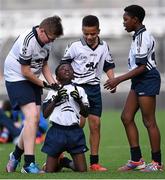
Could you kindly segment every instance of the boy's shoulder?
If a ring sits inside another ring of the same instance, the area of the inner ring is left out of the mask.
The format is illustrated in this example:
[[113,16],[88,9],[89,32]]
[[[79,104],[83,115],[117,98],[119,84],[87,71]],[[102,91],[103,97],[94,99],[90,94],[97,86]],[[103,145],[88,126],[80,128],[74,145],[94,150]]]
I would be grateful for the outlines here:
[[76,39],[78,40],[71,41],[68,45],[68,47],[76,45],[82,42],[81,41],[80,39]]
[[[141,33],[140,33],[135,37],[136,41],[141,41],[141,37],[142,38],[144,42],[150,42],[152,39],[154,42],[154,38],[150,31],[146,30],[144,31]],[[140,38],[139,39],[139,37],[140,37]]]
[[104,46],[109,47],[109,43],[104,39],[99,37],[99,44]]

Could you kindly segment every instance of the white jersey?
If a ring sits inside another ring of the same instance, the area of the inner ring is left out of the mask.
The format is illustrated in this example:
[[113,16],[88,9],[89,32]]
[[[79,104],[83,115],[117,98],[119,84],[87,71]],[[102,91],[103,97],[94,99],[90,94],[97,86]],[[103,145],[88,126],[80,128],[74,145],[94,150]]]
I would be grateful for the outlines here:
[[155,67],[156,67],[155,56],[155,41],[152,35],[147,32],[145,26],[144,26],[136,32],[133,37],[133,41],[132,42],[129,54],[128,65],[129,70],[135,69],[138,66],[144,64],[148,70],[150,70]]
[[[54,109],[49,118],[49,120],[56,123],[60,125],[66,126],[70,126],[76,124],[80,124],[80,108],[77,102],[74,101],[73,97],[70,96],[70,92],[74,91],[75,89],[75,85],[71,84],[67,85],[66,84],[63,88],[67,90],[68,97],[64,102],[57,104],[57,105]],[[78,86],[76,86],[78,90],[80,97],[82,97],[82,102],[86,105],[90,104],[88,102],[87,96],[83,88]],[[57,95],[57,91],[50,90],[45,100],[44,99],[44,103],[48,102],[49,100],[53,100],[52,96],[56,96]]]
[[92,85],[99,84],[103,70],[106,72],[110,69],[115,67],[109,48],[106,42],[104,41],[98,40],[100,41],[97,47],[94,49],[88,46],[83,37],[80,40],[72,43],[66,50],[62,59],[62,61],[66,61],[71,62],[71,64],[74,70],[74,78],[73,82],[77,84],[90,84]]
[[6,58],[4,66],[4,74],[5,80],[10,82],[26,80],[26,78],[22,75],[21,70],[21,64],[26,65],[30,65],[32,72],[38,77],[41,73],[44,62],[48,60],[50,48],[50,44],[44,45],[41,44],[41,42],[39,42],[36,30],[36,27],[32,27],[34,28],[30,31],[27,31],[18,37],[14,43],[14,44],[7,57]]

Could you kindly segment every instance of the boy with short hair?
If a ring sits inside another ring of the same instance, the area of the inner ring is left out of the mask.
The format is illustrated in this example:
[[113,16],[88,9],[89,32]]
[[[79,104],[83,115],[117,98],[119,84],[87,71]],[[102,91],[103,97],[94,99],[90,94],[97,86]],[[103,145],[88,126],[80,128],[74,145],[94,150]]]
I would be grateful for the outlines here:
[[[156,68],[155,53],[155,41],[152,35],[148,33],[145,27],[142,22],[145,16],[145,10],[141,6],[135,5],[130,5],[124,9],[125,12],[123,16],[125,30],[128,32],[134,31],[133,39],[130,50],[128,61],[129,72],[117,77],[113,79],[108,80],[104,85],[106,89],[112,89],[122,82],[131,79],[132,84],[122,113],[121,117],[127,136],[130,147],[131,157],[127,164],[119,168],[119,172],[120,171],[140,170],[144,172],[150,172],[161,171],[163,170],[163,166],[161,162],[160,132],[156,122],[155,114],[156,108],[156,95],[158,95],[160,90],[160,86],[161,82],[160,75]],[[138,130],[134,120],[136,113],[140,108],[144,125],[147,129],[150,142],[151,150],[151,156],[152,162],[146,165],[143,159],[139,143],[139,139]]]
[[9,160],[6,167],[6,172],[14,172],[21,159],[22,154],[24,153],[24,157],[25,163],[21,170],[22,173],[39,173],[41,172],[35,162],[35,144],[36,132],[38,127],[38,123],[40,118],[40,108],[41,102],[42,88],[48,87],[47,83],[39,78],[40,74],[42,73],[47,82],[53,86],[56,82],[52,74],[48,65],[49,53],[51,48],[51,44],[55,39],[63,34],[63,28],[61,22],[61,18],[58,16],[54,16],[43,19],[39,26],[33,27],[32,30],[29,30],[20,35],[16,40],[7,57],[6,58],[4,66],[4,74],[7,91],[9,96],[12,107],[15,110],[21,109],[24,115],[25,119],[24,127],[19,137],[19,141],[15,148],[14,152],[11,152],[9,156]]
[[85,136],[82,127],[85,123],[85,119],[88,115],[88,101],[87,96],[83,88],[77,86],[71,82],[74,78],[73,73],[73,69],[71,65],[67,63],[59,65],[56,70],[56,77],[59,83],[58,91],[50,90],[44,102],[43,107],[43,113],[44,117],[49,119],[52,125],[47,132],[44,144],[42,148],[42,151],[47,154],[47,160],[44,168],[46,172],[55,172],[59,171],[61,164],[61,160],[64,159],[59,157],[65,150],[72,155],[74,165],[72,169],[76,171],[82,172],[87,171],[87,167],[86,163],[85,154],[84,154],[88,149],[86,145]]
[[[102,112],[102,103],[100,83],[101,78],[103,71],[107,74],[108,78],[113,78],[114,76],[113,68],[115,67],[108,44],[104,41],[100,39],[99,35],[100,31],[99,26],[99,20],[96,16],[92,15],[86,15],[82,20],[82,27],[83,37],[79,40],[75,42],[71,43],[71,45],[67,48],[63,58],[61,62],[65,61],[70,62],[74,70],[74,74],[75,78],[74,81],[78,86],[83,87],[88,96],[90,106],[89,111],[88,121],[90,132],[89,140],[90,144],[90,170],[95,171],[107,171],[107,168],[103,167],[99,162],[99,155],[100,133],[100,120]],[[111,93],[115,92],[115,88]]]

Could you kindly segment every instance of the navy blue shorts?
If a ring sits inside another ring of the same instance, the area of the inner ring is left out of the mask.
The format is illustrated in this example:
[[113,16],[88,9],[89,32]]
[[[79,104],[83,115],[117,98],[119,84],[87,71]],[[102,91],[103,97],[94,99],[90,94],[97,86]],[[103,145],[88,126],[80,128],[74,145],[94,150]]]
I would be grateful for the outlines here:
[[79,86],[83,87],[88,97],[90,107],[89,108],[89,114],[91,114],[101,117],[102,111],[102,101],[101,92],[100,85],[93,85],[83,84],[79,85]]
[[56,157],[58,155],[65,151],[66,151],[71,154],[77,154],[84,153],[89,150],[88,149],[86,145],[85,135],[84,134],[83,129],[78,126],[79,125],[69,126],[63,126],[53,123],[53,125],[51,126],[47,132],[44,144],[41,150],[43,152],[50,156]]
[[35,104],[37,105],[41,105],[41,101],[42,89],[41,87],[30,82],[31,81],[26,81],[9,82],[5,81],[7,90],[11,105],[14,110],[19,110],[20,108],[20,106],[33,102],[37,103]]
[[161,81],[159,72],[154,68],[152,70],[148,71],[141,75],[137,77],[132,79],[132,82],[131,89],[135,90],[135,92],[136,92],[138,96],[154,96],[159,94],[160,90]]

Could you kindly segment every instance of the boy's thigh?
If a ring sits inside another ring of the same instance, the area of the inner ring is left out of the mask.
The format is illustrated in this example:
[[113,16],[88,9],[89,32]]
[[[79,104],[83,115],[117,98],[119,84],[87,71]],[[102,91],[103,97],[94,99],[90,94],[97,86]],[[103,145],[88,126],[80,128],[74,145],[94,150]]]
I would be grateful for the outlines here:
[[64,151],[65,151],[66,141],[66,137],[63,130],[57,128],[53,126],[52,126],[48,129],[45,139],[44,144],[41,150],[49,156],[57,157],[55,156],[57,156]]
[[44,170],[47,172],[57,172],[59,169],[60,171],[59,166],[59,158],[57,157],[48,156],[47,159],[46,163],[44,167]]
[[139,107],[138,102],[138,97],[136,93],[132,88],[129,92],[127,97],[126,100],[121,116],[123,121],[128,121],[126,122],[134,120],[135,113],[136,113]]
[[69,130],[67,133],[67,142],[66,151],[71,154],[77,154],[86,153],[84,152],[88,151],[88,147],[86,146],[86,142],[85,135],[82,128],[77,128],[75,129]]
[[143,116],[144,118],[144,116],[149,118],[146,119],[150,118],[148,119],[154,119],[149,117],[152,116],[151,117],[153,116],[154,117],[156,106],[156,96],[139,96],[139,105]]

